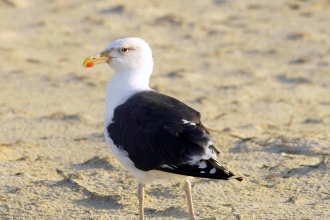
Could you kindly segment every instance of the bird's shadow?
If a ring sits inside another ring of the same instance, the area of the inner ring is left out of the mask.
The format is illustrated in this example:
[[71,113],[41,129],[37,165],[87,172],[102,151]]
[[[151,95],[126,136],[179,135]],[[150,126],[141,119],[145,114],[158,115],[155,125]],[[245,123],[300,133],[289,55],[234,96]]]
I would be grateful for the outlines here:
[[146,216],[153,217],[164,217],[183,218],[188,216],[189,214],[184,208],[179,205],[175,206],[171,206],[162,210],[149,208],[145,208],[145,212]]
[[106,157],[102,158],[98,156],[95,156],[90,159],[82,163],[76,164],[71,164],[71,167],[76,170],[80,170],[95,169],[103,169],[109,171],[111,171],[119,168],[119,166],[115,166],[118,164],[113,164],[114,159],[110,157]]
[[121,197],[118,195],[103,195],[92,193],[87,193],[88,197],[89,198],[76,200],[73,201],[76,205],[86,207],[86,208],[103,209],[107,210],[108,209],[118,209],[123,207],[125,205],[121,204],[120,203]]
[[69,188],[73,191],[77,191],[82,193],[86,198],[73,200],[73,204],[74,203],[79,206],[83,206],[88,208],[101,209],[117,209],[122,207],[123,205],[118,202],[121,200],[121,196],[116,194],[110,195],[103,195],[96,192],[91,191],[88,189],[76,183],[72,182],[68,180],[63,180],[53,184],[53,187]]

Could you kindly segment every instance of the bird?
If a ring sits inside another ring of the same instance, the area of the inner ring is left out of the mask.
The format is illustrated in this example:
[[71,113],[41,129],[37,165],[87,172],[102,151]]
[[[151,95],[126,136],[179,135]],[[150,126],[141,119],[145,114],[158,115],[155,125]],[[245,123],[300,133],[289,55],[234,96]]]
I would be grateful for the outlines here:
[[116,40],[111,43],[100,53],[87,57],[83,62],[83,67],[90,68],[98,64],[106,63],[115,71],[106,87],[104,132],[105,138],[115,158],[137,179],[140,220],[144,220],[144,186],[158,178],[163,179],[175,180],[184,182],[183,188],[186,195],[189,213],[189,219],[194,220],[196,218],[193,206],[190,181],[193,177],[226,180],[235,179],[242,182],[242,177],[236,175],[218,161],[219,152],[213,144],[209,131],[202,125],[200,113],[177,99],[158,92],[149,87],[149,79],[153,70],[153,60],[152,51],[148,43],[140,38],[129,37]]

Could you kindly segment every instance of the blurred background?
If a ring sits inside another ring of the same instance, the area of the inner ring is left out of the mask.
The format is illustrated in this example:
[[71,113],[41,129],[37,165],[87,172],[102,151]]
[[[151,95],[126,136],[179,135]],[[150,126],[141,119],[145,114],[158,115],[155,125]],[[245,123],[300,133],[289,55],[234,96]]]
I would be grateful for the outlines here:
[[[194,198],[198,219],[323,219],[328,216],[330,179],[325,172],[329,168],[330,140],[330,0],[290,0],[268,1],[255,0],[243,1],[234,0],[176,1],[127,1],[82,1],[0,0],[0,154],[0,218],[5,219],[27,219],[33,216],[37,219],[84,219],[135,219],[138,213],[134,178],[124,171],[111,155],[103,136],[104,95],[106,85],[113,72],[107,65],[99,65],[92,69],[81,69],[82,62],[88,56],[101,52],[111,41],[125,37],[141,37],[152,47],[155,64],[150,86],[158,91],[180,99],[202,113],[203,122],[210,129],[217,147],[222,153],[220,159],[246,178],[244,183],[219,182],[211,180],[196,180]],[[159,182],[147,188],[146,216],[151,219],[185,219],[187,215],[183,191],[175,183]],[[82,184],[87,189],[82,189],[64,181],[55,171],[57,167]]]

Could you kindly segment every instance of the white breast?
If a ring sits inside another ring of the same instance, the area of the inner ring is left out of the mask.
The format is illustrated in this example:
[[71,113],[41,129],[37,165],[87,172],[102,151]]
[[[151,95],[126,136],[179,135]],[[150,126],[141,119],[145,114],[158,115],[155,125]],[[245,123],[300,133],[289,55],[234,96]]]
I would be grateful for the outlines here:
[[128,171],[132,173],[139,182],[144,183],[148,183],[152,181],[156,178],[147,172],[139,170],[135,167],[133,162],[129,159],[127,151],[122,150],[120,146],[116,146],[113,142],[108,133],[107,128],[109,124],[113,123],[112,118],[113,120],[114,112],[115,108],[123,103],[130,97],[136,93],[142,91],[151,90],[149,87],[147,82],[141,82],[141,80],[136,81],[132,82],[127,80],[128,76],[124,73],[115,73],[114,75],[108,84],[106,90],[106,95],[105,100],[106,104],[105,109],[105,113],[104,132],[105,138],[113,154],[117,159]]

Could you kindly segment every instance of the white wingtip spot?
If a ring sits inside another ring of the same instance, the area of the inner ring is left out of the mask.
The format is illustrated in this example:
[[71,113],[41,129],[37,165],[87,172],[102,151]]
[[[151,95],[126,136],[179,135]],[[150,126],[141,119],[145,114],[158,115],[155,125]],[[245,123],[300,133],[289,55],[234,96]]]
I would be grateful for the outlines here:
[[210,174],[214,174],[216,171],[216,169],[214,168],[210,170]]
[[205,173],[205,171],[201,171],[200,173]]
[[183,124],[187,124],[196,126],[196,123],[194,123],[184,119],[182,119]]
[[199,165],[199,168],[202,169],[207,167],[206,163],[204,162],[206,161],[202,161]]
[[162,168],[168,169],[172,169],[173,171],[173,168],[165,164],[160,166]]

